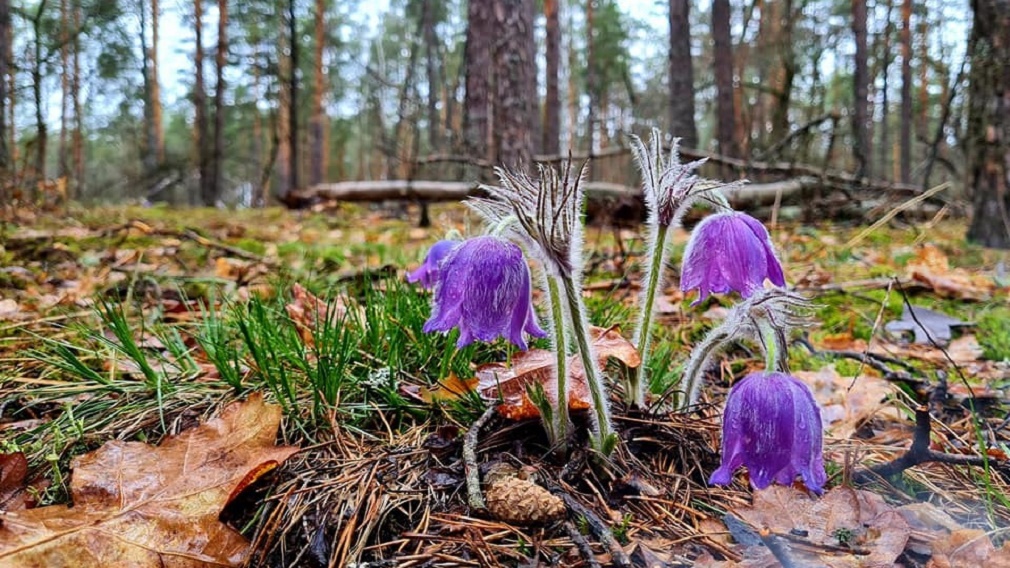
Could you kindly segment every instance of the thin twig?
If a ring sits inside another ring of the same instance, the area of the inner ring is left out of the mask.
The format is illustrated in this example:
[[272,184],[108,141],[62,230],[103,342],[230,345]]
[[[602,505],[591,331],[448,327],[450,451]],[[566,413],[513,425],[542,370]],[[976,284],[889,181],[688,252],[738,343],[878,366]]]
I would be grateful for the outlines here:
[[565,521],[564,526],[569,536],[586,562],[586,564],[592,568],[598,568],[601,566],[594,554],[589,543],[584,536],[571,521]]
[[562,498],[566,506],[571,513],[584,518],[594,534],[610,553],[613,566],[628,567],[632,566],[630,559],[621,546],[616,540],[609,528],[594,512],[577,501],[574,497],[557,487],[553,492]]
[[480,480],[476,449],[480,430],[490,419],[495,413],[497,405],[492,403],[485,411],[471,426],[465,435],[463,447],[463,454],[465,477],[467,489],[468,503],[472,510],[486,510],[486,504],[480,488]]

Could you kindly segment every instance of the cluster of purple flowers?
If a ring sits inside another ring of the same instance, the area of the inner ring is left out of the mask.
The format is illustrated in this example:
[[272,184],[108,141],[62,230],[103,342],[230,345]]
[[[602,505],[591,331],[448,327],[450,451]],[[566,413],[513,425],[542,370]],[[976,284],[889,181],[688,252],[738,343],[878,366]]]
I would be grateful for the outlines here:
[[[758,335],[769,357],[767,370],[746,376],[731,387],[724,413],[721,466],[710,476],[711,484],[729,484],[737,468],[746,465],[753,485],[760,489],[774,483],[791,484],[798,476],[809,489],[819,493],[826,482],[822,453],[822,427],[819,409],[807,385],[784,372],[773,353],[784,353],[782,342],[790,317],[776,318],[774,309],[760,306],[768,282],[781,289],[786,279],[767,230],[757,219],[728,208],[724,199],[712,201],[722,210],[707,217],[694,229],[684,255],[680,286],[684,292],[698,290],[697,304],[712,294],[738,293],[745,301],[737,306],[737,322],[717,331],[722,335],[710,344],[732,340],[734,335]],[[461,241],[443,240],[433,245],[422,266],[406,275],[408,280],[434,290],[432,314],[424,325],[424,332],[446,332],[459,328],[458,346],[504,338],[524,350],[528,347],[526,336],[545,337],[532,304],[530,270],[522,248],[499,235],[485,235]],[[680,165],[675,149],[668,165],[640,145],[636,159],[654,165],[644,171],[648,204],[656,211],[649,219],[657,242],[650,245],[650,255],[665,255],[667,230],[692,201],[713,190],[692,174],[701,162]],[[557,235],[573,238],[574,246],[581,247],[581,233],[567,226],[566,232],[537,226],[538,220],[522,214],[526,194],[507,194],[526,238],[519,241],[532,253],[539,247],[566,261],[570,261],[571,248]],[[507,226],[509,210],[495,201],[484,201],[475,208],[487,218]],[[568,285],[579,286],[579,274],[566,274],[564,269],[579,266],[576,262],[547,262],[548,272],[570,278]],[[549,213],[553,205],[542,195],[527,204]],[[647,351],[648,315],[638,337],[640,350]],[[568,319],[580,317],[577,304],[566,313]],[[605,408],[599,411],[601,425],[609,421]],[[571,325],[571,321],[551,321],[551,326]],[[559,219],[559,215],[544,214],[543,219]],[[653,152],[660,146],[654,133]],[[645,400],[639,391],[633,403]],[[699,357],[702,364],[712,348]],[[506,173],[503,182],[517,179]],[[645,311],[651,309],[652,290]],[[648,286],[658,286],[658,275]],[[560,206],[572,205],[564,198]],[[557,286],[551,298],[557,301]],[[578,289],[568,296],[579,297]],[[575,340],[580,332],[575,325]]]

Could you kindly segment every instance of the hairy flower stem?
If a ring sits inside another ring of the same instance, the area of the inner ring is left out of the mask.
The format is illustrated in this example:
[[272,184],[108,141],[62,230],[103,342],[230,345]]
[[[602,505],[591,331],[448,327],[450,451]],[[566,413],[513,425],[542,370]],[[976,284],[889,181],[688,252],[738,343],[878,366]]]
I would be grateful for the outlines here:
[[692,351],[684,372],[681,382],[683,386],[684,398],[678,401],[677,410],[683,410],[696,403],[699,395],[705,363],[732,336],[722,325],[711,330],[702,341]]
[[757,327],[758,327],[761,342],[765,352],[765,372],[769,373],[784,370],[779,367],[779,334],[769,321],[763,319],[758,321]]
[[659,224],[652,232],[652,242],[648,245],[651,252],[652,263],[649,268],[647,285],[645,291],[645,297],[641,310],[640,322],[634,342],[641,357],[641,363],[635,373],[631,375],[631,380],[626,394],[632,404],[636,405],[640,408],[644,408],[647,382],[647,364],[649,356],[650,330],[653,314],[656,294],[661,281],[662,271],[667,254],[666,242],[669,226]]
[[616,445],[616,438],[612,432],[608,406],[601,374],[590,345],[590,336],[580,291],[573,279],[569,276],[562,276],[562,282],[565,290],[572,329],[576,340],[593,401],[596,420],[596,447],[605,455],[609,455]]
[[557,378],[557,407],[553,417],[553,424],[545,425],[551,430],[554,438],[552,442],[558,446],[562,455],[566,453],[567,447],[569,419],[567,375],[567,344],[565,336],[565,328],[564,309],[556,277],[555,279],[549,275],[545,277],[549,297],[554,335],[555,350],[557,358],[556,366]]

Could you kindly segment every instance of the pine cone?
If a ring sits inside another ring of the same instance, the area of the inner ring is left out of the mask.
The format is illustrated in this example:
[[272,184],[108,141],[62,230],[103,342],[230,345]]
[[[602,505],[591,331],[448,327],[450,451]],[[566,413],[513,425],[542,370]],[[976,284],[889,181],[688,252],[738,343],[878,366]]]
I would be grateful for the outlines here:
[[514,524],[539,524],[559,519],[565,515],[564,501],[530,480],[512,476],[502,475],[494,478],[488,485],[485,494],[488,512],[497,519]]

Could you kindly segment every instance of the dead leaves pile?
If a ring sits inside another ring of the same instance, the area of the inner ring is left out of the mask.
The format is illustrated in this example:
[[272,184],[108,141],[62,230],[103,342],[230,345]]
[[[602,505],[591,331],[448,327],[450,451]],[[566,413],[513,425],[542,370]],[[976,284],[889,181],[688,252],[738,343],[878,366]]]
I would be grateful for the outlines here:
[[0,566],[73,566],[83,568],[113,566],[160,567],[241,566],[250,552],[250,542],[237,531],[219,520],[222,509],[244,489],[288,459],[298,448],[274,445],[281,418],[280,407],[264,403],[261,395],[253,395],[245,402],[229,405],[218,418],[165,440],[157,447],[139,442],[110,441],[96,451],[74,458],[71,491],[74,506],[58,505],[22,510],[7,510],[0,518]]
[[943,511],[925,502],[897,507],[888,504],[878,494],[844,487],[834,488],[818,499],[791,487],[773,486],[765,490],[755,492],[753,505],[736,508],[722,522],[711,521],[704,528],[712,539],[723,540],[731,534],[737,542],[729,547],[739,557],[735,560],[717,561],[706,554],[695,564],[700,567],[741,568],[773,567],[783,565],[841,568],[872,566],[894,566],[904,554],[930,559],[925,565],[931,568],[1010,567],[1010,547],[995,548],[985,532],[961,527]]

